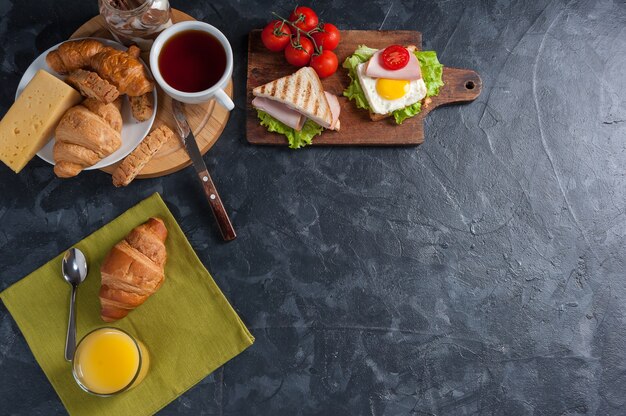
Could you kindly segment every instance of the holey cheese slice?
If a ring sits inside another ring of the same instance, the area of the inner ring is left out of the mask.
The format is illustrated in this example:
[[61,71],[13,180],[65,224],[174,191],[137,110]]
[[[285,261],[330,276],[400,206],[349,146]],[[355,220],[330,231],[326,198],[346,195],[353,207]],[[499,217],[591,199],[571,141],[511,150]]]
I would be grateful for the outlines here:
[[17,173],[21,170],[48,141],[51,137],[54,129],[67,109],[81,102],[81,97],[79,93],[68,85],[45,71],[39,70],[28,84],[15,102],[0,122],[0,160]]

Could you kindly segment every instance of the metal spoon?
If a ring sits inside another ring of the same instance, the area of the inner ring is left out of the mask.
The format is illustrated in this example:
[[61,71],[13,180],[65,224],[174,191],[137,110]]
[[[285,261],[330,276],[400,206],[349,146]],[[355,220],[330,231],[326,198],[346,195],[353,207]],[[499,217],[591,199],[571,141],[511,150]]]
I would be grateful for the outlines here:
[[73,359],[76,346],[76,327],[75,304],[76,293],[78,285],[84,281],[87,275],[87,261],[85,256],[78,248],[70,248],[65,254],[62,261],[62,273],[64,278],[72,287],[70,303],[70,311],[66,341],[65,352],[65,359],[70,362]]

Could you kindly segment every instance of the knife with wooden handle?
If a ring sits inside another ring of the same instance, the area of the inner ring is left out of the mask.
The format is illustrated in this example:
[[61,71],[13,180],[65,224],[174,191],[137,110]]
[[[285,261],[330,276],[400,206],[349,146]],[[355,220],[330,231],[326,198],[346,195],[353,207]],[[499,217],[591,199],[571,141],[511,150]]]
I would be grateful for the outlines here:
[[230,241],[236,238],[236,233],[206,166],[203,159],[194,136],[188,124],[183,110],[182,103],[176,100],[172,100],[173,115],[177,125],[180,137],[190,158],[205,192],[208,201],[219,227],[221,233],[224,240]]

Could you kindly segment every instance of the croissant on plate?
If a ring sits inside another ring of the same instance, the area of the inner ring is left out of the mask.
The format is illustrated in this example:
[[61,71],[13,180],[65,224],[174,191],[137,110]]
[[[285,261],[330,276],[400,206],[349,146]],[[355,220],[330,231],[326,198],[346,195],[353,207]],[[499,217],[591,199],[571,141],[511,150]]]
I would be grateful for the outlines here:
[[46,62],[52,69],[61,74],[65,74],[78,69],[82,69],[89,67],[91,58],[106,46],[99,41],[92,39],[85,39],[83,40],[66,42],[60,45],[58,49],[50,52],[46,57]]
[[80,69],[90,69],[96,72],[101,77],[117,87],[120,94],[126,94],[130,96],[140,96],[153,90],[154,84],[150,79],[146,69],[138,58],[138,48],[132,46],[126,51],[121,51],[105,45],[95,39],[83,39],[85,40],[69,41],[61,44],[58,49],[50,52],[46,57],[46,61],[51,68],[62,75]]
[[53,149],[53,156],[55,161],[54,172],[58,177],[65,178],[76,176],[85,168],[95,164],[118,149],[122,145],[121,137],[122,119],[119,108],[119,100],[106,104],[92,98],[84,100],[80,105],[72,107],[64,114],[55,130],[55,143]]
[[164,282],[164,268],[167,258],[165,243],[168,232],[163,221],[159,218],[152,218],[135,228],[121,241],[114,246],[104,260],[100,268],[101,276],[101,288],[99,294],[101,305],[101,318],[106,322],[111,322],[123,318],[131,311],[145,302],[147,298],[156,292]]

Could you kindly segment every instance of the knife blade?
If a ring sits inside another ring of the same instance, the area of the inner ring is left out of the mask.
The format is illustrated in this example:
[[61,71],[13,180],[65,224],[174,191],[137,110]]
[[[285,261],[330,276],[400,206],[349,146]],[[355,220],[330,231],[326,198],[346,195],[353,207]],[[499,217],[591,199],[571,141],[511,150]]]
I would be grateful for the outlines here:
[[176,100],[172,100],[173,115],[175,120],[180,138],[191,160],[198,177],[202,185],[209,204],[219,227],[221,233],[224,240],[230,241],[236,238],[236,233],[206,166],[203,159],[192,131],[191,130],[185,116],[182,103]]

